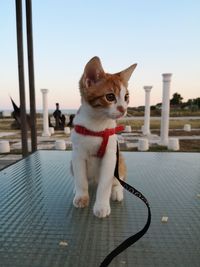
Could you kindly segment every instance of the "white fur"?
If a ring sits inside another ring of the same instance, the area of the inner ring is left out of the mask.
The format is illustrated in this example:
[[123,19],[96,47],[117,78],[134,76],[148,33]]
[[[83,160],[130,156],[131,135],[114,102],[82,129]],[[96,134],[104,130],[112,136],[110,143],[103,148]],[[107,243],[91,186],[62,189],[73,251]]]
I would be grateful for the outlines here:
[[[126,87],[125,89],[122,85],[120,92],[120,96],[115,97],[117,98],[117,102],[112,104],[112,105],[109,111],[110,115],[113,119],[117,119],[122,116],[121,111],[120,113],[117,109],[117,106],[121,106],[126,110],[127,110],[127,106],[128,106],[127,102],[125,100],[125,96],[127,92]],[[124,113],[123,115],[125,115]]]
[[125,96],[127,93],[127,91],[125,87],[122,87],[120,91],[120,97],[118,97],[117,101],[117,105],[120,105],[124,107],[125,108],[127,108],[127,102],[125,100]]
[[[75,195],[73,203],[77,207],[81,208],[85,206],[81,200],[89,198],[88,191],[88,180],[96,180],[98,184],[96,196],[96,200],[94,206],[93,211],[96,216],[101,218],[109,215],[111,210],[110,207],[110,199],[113,182],[113,177],[116,160],[116,135],[110,136],[103,158],[97,158],[96,155],[102,141],[102,137],[86,136],[76,133],[73,129],[72,134],[73,151],[72,154],[72,164],[75,182]],[[82,99],[82,105],[74,120],[74,125],[81,125],[92,131],[102,131],[108,128],[112,128],[116,127],[115,119],[121,115],[116,106],[121,105],[126,108],[128,104],[124,101],[125,91],[123,87],[119,99],[117,99],[118,104],[114,104],[108,109],[95,109]],[[112,199],[120,201],[123,199],[123,190],[117,186],[113,186]]]
[[117,185],[113,186],[111,196],[113,201],[119,201],[119,202],[123,200],[123,188],[120,184],[119,182]]

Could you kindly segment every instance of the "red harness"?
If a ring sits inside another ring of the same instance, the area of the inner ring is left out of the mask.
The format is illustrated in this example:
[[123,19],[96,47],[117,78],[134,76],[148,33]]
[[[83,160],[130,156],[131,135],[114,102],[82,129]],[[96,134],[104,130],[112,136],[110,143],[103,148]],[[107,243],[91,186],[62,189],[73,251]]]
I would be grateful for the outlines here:
[[108,142],[109,138],[109,136],[113,135],[124,130],[124,126],[120,125],[114,128],[109,129],[105,129],[104,131],[95,132],[88,129],[80,125],[75,125],[74,128],[77,133],[84,135],[94,136],[98,137],[102,137],[103,139],[99,149],[96,156],[102,158],[104,156]]

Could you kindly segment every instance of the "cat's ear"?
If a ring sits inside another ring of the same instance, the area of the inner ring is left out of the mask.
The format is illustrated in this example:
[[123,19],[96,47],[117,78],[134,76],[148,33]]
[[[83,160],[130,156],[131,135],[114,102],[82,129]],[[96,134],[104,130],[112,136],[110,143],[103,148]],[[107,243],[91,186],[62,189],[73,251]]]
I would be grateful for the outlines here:
[[119,75],[122,79],[126,84],[128,82],[131,76],[137,65],[138,64],[134,64],[132,65],[126,69],[116,74]]
[[90,87],[91,86],[97,82],[102,78],[104,77],[105,73],[102,66],[100,59],[97,57],[93,57],[86,65],[84,70],[83,79],[84,84],[86,88]]

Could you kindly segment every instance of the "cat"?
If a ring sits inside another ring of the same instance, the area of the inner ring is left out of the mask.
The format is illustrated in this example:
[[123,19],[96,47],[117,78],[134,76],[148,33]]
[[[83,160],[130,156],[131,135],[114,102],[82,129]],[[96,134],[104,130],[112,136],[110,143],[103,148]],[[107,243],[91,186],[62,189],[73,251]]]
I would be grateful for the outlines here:
[[[100,60],[98,57],[93,57],[86,65],[82,76],[79,83],[81,99],[81,106],[73,121],[74,127],[71,137],[72,141],[72,169],[75,185],[75,196],[73,202],[74,206],[78,208],[83,208],[88,206],[89,202],[88,184],[92,180],[98,183],[96,195],[96,200],[93,209],[94,215],[100,218],[103,218],[110,215],[111,210],[110,205],[110,199],[117,201],[123,201],[123,189],[119,182],[114,177],[114,172],[116,161],[117,138],[115,134],[119,129],[116,126],[116,120],[125,115],[127,111],[127,107],[129,102],[128,82],[137,64],[132,65],[128,68],[118,73],[114,74],[105,73]],[[120,178],[125,180],[126,176],[126,168],[124,160],[120,153],[119,160],[119,168]],[[103,137],[106,130],[109,136]]]

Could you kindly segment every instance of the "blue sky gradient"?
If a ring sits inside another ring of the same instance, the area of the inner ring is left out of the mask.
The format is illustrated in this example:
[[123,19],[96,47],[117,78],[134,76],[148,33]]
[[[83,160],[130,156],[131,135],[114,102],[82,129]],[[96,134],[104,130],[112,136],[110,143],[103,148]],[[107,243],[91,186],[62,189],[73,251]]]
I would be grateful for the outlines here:
[[[172,0],[165,1],[161,0],[143,0],[139,1],[129,0],[122,1],[116,0],[89,1],[45,0],[32,0],[33,17],[36,102],[38,110],[42,105],[40,88],[49,88],[49,108],[55,108],[55,102],[59,102],[62,109],[73,108],[79,108],[80,102],[78,83],[84,67],[88,60],[94,56],[100,56],[105,71],[112,73],[120,71],[137,61],[138,65],[129,83],[129,87],[131,99],[130,106],[144,105],[144,85],[152,85],[151,104],[161,103],[162,93],[162,73],[172,73],[171,95],[176,92],[180,93],[185,101],[190,98],[200,97],[200,1]],[[0,1],[0,110],[12,108],[9,98],[10,94],[18,104],[19,102],[19,92],[17,62],[15,5],[15,0]],[[26,40],[26,30],[24,25],[25,67],[27,71]],[[29,102],[27,76],[26,70],[26,96],[27,108],[29,108]]]

